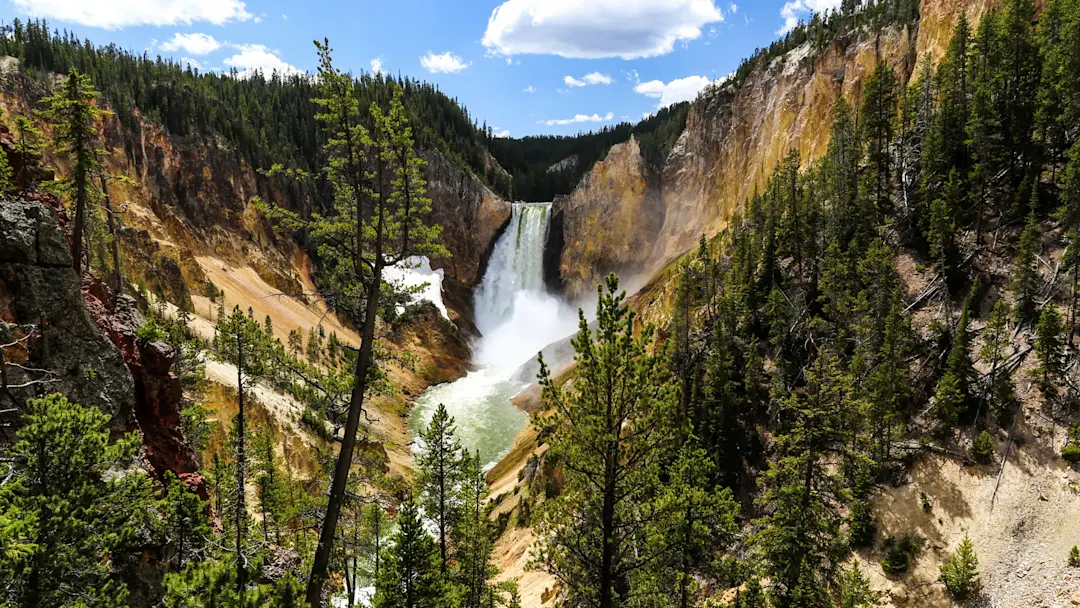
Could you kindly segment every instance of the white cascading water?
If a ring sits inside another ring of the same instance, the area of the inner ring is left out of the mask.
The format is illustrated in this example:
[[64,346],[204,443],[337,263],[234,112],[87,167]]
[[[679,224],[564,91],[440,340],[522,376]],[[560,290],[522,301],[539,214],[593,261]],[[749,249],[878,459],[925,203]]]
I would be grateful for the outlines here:
[[479,451],[481,457],[490,467],[509,450],[516,436],[527,422],[527,415],[512,404],[511,400],[525,385],[512,379],[515,370],[549,344],[571,334],[577,327],[576,313],[561,300],[546,291],[543,278],[543,258],[551,205],[547,203],[517,203],[513,205],[511,222],[495,246],[482,282],[475,295],[475,322],[482,336],[474,348],[474,363],[477,369],[458,381],[433,387],[419,397],[413,410],[410,423],[414,437],[428,424],[437,406],[443,403],[456,422],[458,438],[466,449]]

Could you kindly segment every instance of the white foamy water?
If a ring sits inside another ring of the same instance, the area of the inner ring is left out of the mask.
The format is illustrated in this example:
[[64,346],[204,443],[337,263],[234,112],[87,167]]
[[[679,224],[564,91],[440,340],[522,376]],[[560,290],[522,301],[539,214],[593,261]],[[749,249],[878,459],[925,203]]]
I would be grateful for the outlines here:
[[458,381],[433,387],[418,398],[410,418],[410,426],[415,438],[428,423],[440,402],[456,420],[458,438],[466,449],[479,451],[482,459],[491,466],[507,453],[517,435],[527,422],[527,415],[512,404],[510,400],[527,385],[512,380],[513,372],[547,345],[575,332],[577,324],[576,313],[562,301],[546,291],[543,278],[543,256],[551,205],[544,203],[516,203],[510,223],[493,250],[486,273],[475,295],[475,322],[483,337],[474,346],[474,363],[478,369]]

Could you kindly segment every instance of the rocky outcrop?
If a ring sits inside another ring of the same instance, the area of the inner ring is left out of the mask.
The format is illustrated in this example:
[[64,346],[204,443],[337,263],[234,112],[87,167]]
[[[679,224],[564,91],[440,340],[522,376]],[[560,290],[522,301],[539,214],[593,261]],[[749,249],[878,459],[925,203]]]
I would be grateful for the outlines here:
[[432,259],[432,268],[444,270],[447,277],[471,288],[479,284],[485,271],[487,262],[498,236],[511,219],[511,204],[500,198],[474,176],[458,167],[439,153],[424,153],[424,158],[427,162],[425,173],[428,183],[428,194],[432,201],[431,221],[443,227],[441,242],[451,254],[449,258]]
[[[865,31],[859,39],[839,40],[817,53],[808,43],[757,67],[740,83],[710,88],[692,104],[684,131],[655,178],[643,169],[632,142],[613,147],[606,160],[594,166],[569,199],[555,205],[562,222],[559,274],[565,293],[576,296],[609,271],[649,275],[695,246],[702,234],[713,235],[721,231],[743,200],[764,184],[773,167],[793,148],[799,152],[804,165],[822,155],[827,149],[831,109],[841,97],[857,105],[864,82],[881,59],[888,63],[905,83],[922,56],[928,54],[937,61],[943,55],[956,20],[965,11],[974,24],[995,4],[996,0],[923,0],[918,29],[895,26],[876,32]],[[656,182],[656,191],[641,186]]]
[[[181,428],[182,389],[180,381],[171,371],[176,355],[172,347],[162,341],[150,341],[139,339],[135,332],[145,321],[134,299],[129,296],[112,297],[104,283],[91,279],[85,279],[83,289],[83,295],[92,318],[109,339],[120,351],[133,380],[135,400],[134,417],[141,434],[144,454],[155,476],[162,480],[166,472],[172,472],[207,501],[208,495],[204,480],[199,474],[194,452],[183,436]],[[116,299],[111,308],[109,302]]]
[[574,299],[592,290],[607,273],[632,271],[648,260],[665,217],[661,188],[656,176],[650,174],[636,138],[632,137],[629,141],[612,147],[605,158],[597,163],[585,176],[571,195],[557,198],[553,205],[554,237],[549,231],[549,246],[558,247],[551,239],[563,238],[562,246],[558,256],[559,272],[564,293]]
[[131,297],[120,297],[111,311],[108,291],[102,282],[87,278],[83,287],[72,268],[69,247],[54,201],[42,196],[37,200],[0,200],[0,343],[15,344],[4,349],[6,389],[0,396],[19,410],[26,399],[40,394],[57,392],[80,404],[96,407],[111,417],[110,429],[116,434],[140,430],[146,462],[160,479],[166,470],[174,472],[206,497],[205,487],[181,431],[179,410],[181,394],[180,382],[169,372],[175,355],[166,343],[138,341],[134,332],[144,321]]
[[68,241],[59,223],[58,202],[41,196],[36,200],[0,200],[0,343],[14,344],[4,349],[7,390],[0,397],[19,409],[27,398],[56,391],[81,404],[96,407],[111,417],[111,430],[118,434],[134,428],[135,387],[119,350],[105,337],[91,318],[81,296],[79,279],[72,268]]

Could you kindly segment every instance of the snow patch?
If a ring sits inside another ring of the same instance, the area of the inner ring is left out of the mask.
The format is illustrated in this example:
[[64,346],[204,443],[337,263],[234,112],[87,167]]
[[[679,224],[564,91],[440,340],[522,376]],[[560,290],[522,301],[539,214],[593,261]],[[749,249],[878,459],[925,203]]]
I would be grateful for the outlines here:
[[[441,269],[435,270],[431,268],[429,259],[425,256],[418,256],[409,258],[383,270],[383,277],[386,282],[405,289],[419,289],[413,296],[413,302],[424,300],[431,302],[440,312],[443,317],[449,320],[449,316],[442,298],[442,285],[445,272]],[[404,307],[398,307],[398,313],[404,312]]]

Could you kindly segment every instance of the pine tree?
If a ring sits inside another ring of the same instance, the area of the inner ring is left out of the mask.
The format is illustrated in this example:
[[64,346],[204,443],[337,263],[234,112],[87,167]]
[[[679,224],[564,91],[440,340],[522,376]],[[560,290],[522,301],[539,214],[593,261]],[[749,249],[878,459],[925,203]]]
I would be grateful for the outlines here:
[[[983,344],[980,355],[985,365],[989,366],[989,381],[984,398],[990,411],[995,413],[995,417],[1000,424],[1007,422],[1016,400],[1015,390],[1010,372],[1003,368],[1012,341],[1008,327],[1009,309],[1004,299],[998,299],[993,308],[983,333]],[[976,425],[981,422],[977,412]]]
[[979,433],[973,442],[972,453],[976,461],[981,464],[988,464],[993,456],[994,446],[993,437],[985,430]]
[[314,103],[320,108],[314,118],[324,126],[326,163],[323,173],[333,192],[333,207],[327,213],[307,219],[279,207],[264,207],[272,219],[288,230],[306,229],[323,260],[321,292],[337,311],[355,320],[361,328],[361,345],[355,359],[352,387],[342,442],[334,470],[325,514],[306,592],[307,603],[318,604],[326,581],[338,522],[343,506],[365,398],[372,379],[379,380],[377,354],[374,348],[377,318],[381,307],[384,268],[416,255],[448,258],[449,252],[438,243],[441,227],[424,223],[432,207],[421,172],[423,161],[415,153],[415,142],[404,106],[404,92],[396,86],[386,110],[377,102],[371,103],[366,128],[354,79],[334,65],[328,41],[316,42],[319,57],[318,80],[319,91]]
[[110,445],[110,417],[94,408],[72,403],[57,394],[27,401],[22,426],[16,434],[16,442],[4,454],[14,463],[6,484],[0,485],[0,521],[24,521],[13,544],[23,550],[0,552],[0,571],[6,583],[0,588],[0,603],[13,606],[74,606],[115,607],[126,606],[128,591],[117,566],[126,554],[134,554],[142,530],[153,530],[156,520],[149,477],[138,471],[110,475],[110,470],[121,470],[133,455],[140,439],[132,434]]
[[252,454],[254,461],[256,496],[262,521],[264,541],[281,545],[281,522],[286,500],[284,483],[274,445],[273,431],[264,427],[255,433],[252,443]]
[[472,455],[464,454],[462,466],[462,481],[458,491],[462,508],[462,516],[454,531],[455,542],[458,565],[456,577],[459,585],[464,588],[464,599],[462,604],[463,608],[484,608],[496,589],[491,580],[498,572],[492,563],[494,539],[490,516],[491,504],[487,501],[488,485],[482,462],[478,452]]
[[1000,62],[997,50],[1000,44],[998,30],[1001,17],[997,11],[992,11],[980,20],[973,45],[971,108],[969,120],[966,126],[966,146],[972,153],[972,165],[970,179],[973,193],[978,203],[977,208],[981,218],[987,199],[993,204],[997,176],[1006,155],[1005,145],[1000,118],[997,111],[995,93],[997,85],[996,69]]
[[823,608],[832,606],[827,590],[840,554],[845,550],[840,533],[840,519],[835,506],[843,491],[840,480],[825,467],[824,456],[836,452],[847,440],[843,431],[845,420],[854,408],[854,390],[851,379],[832,355],[822,351],[807,372],[807,389],[805,395],[790,394],[783,400],[782,409],[791,422],[787,432],[776,438],[784,453],[765,474],[766,489],[759,499],[760,504],[771,507],[766,515],[755,522],[762,530],[752,538],[752,545],[762,560],[772,585],[770,596],[775,608]]
[[439,557],[434,541],[424,528],[420,519],[418,505],[410,499],[403,502],[398,519],[398,529],[393,538],[391,546],[383,555],[381,572],[376,582],[376,591],[373,608],[430,608],[441,605],[442,580],[439,574]]
[[966,534],[956,551],[950,558],[946,564],[941,567],[940,581],[944,583],[951,596],[959,601],[971,596],[980,586],[978,568],[978,559],[971,541]]
[[904,313],[902,302],[896,298],[886,318],[884,335],[877,359],[877,364],[869,379],[868,394],[870,409],[871,435],[874,446],[872,456],[878,462],[884,463],[890,459],[893,440],[899,435],[901,423],[911,395],[911,375],[907,360],[913,348],[914,333],[909,320]]
[[44,142],[44,138],[40,129],[26,116],[15,115],[16,133],[14,144],[14,149],[20,160],[19,170],[15,176],[16,186],[23,191],[32,191],[36,185],[30,181],[33,175],[26,171],[34,160],[39,154]]
[[708,454],[700,447],[696,438],[692,436],[683,443],[676,460],[668,471],[669,481],[658,497],[658,511],[663,514],[656,523],[655,537],[662,546],[651,548],[661,556],[662,565],[650,574],[657,595],[678,608],[687,608],[698,605],[697,575],[707,574],[716,554],[724,550],[733,540],[738,530],[736,519],[739,509],[729,488],[717,489],[713,487],[715,468]]
[[58,152],[70,158],[72,165],[72,180],[63,184],[63,188],[70,193],[75,209],[75,222],[73,227],[72,250],[73,266],[78,273],[83,269],[84,238],[92,185],[89,178],[97,168],[101,152],[96,145],[97,134],[96,122],[105,112],[96,105],[98,94],[91,86],[89,77],[72,68],[61,89],[41,102],[49,108],[43,115],[54,125]]
[[636,335],[633,325],[634,317],[618,288],[618,279],[611,275],[599,293],[596,330],[592,332],[582,312],[579,332],[572,342],[577,354],[576,378],[570,389],[558,385],[541,357],[540,380],[545,408],[552,413],[540,420],[540,427],[550,433],[548,458],[563,464],[565,479],[562,494],[545,502],[537,530],[542,541],[536,559],[537,565],[562,581],[566,602],[609,608],[628,604],[648,589],[634,583],[654,561],[636,550],[641,546],[654,546],[647,523],[656,516],[654,496],[659,486],[659,464],[673,454],[678,406],[677,386],[667,370],[665,349],[655,349],[651,329]]
[[1034,349],[1039,364],[1033,373],[1045,402],[1051,403],[1055,401],[1058,394],[1059,387],[1063,382],[1065,366],[1064,357],[1063,329],[1060,315],[1052,305],[1044,306],[1038,321],[1035,334]]
[[862,132],[862,140],[867,149],[869,193],[872,197],[879,212],[886,213],[891,210],[892,156],[891,146],[896,133],[898,102],[898,88],[896,76],[891,67],[883,60],[878,63],[874,71],[866,81],[859,116],[859,125]]
[[[16,189],[16,183],[14,180],[14,171],[9,162],[6,152],[0,155],[0,197],[4,197]],[[4,113],[0,108],[0,118]]]
[[971,338],[969,330],[969,305],[962,306],[961,314],[953,339],[953,344],[946,363],[946,369],[935,390],[935,414],[941,424],[943,430],[950,431],[957,423],[962,415],[967,412],[972,400],[971,387],[977,376],[970,356]]
[[[1065,181],[1062,194],[1063,205],[1056,214],[1056,219],[1061,225],[1067,245],[1062,260],[1063,267],[1070,278],[1070,288],[1067,325],[1068,335],[1066,342],[1071,348],[1075,331],[1078,303],[1080,303],[1080,138],[1067,153],[1069,160],[1066,170]],[[1076,18],[1078,34],[1080,36],[1080,15]]]
[[207,504],[171,472],[166,472],[166,495],[162,502],[160,509],[164,518],[166,533],[173,546],[175,557],[175,571],[182,570],[185,564],[185,556],[189,553],[194,554],[206,541],[210,536],[211,530],[209,522],[206,516]]
[[1038,222],[1033,210],[1028,216],[1028,220],[1021,234],[1016,255],[1014,259],[1010,288],[1014,296],[1014,315],[1018,323],[1027,324],[1033,322],[1037,313],[1036,306],[1036,299],[1042,284],[1042,279],[1039,272],[1037,258],[1040,246],[1040,234]]
[[445,577],[451,556],[450,549],[451,535],[463,513],[458,488],[463,479],[464,458],[460,444],[455,437],[454,419],[449,415],[444,405],[440,403],[427,428],[421,434],[423,449],[418,459],[418,487],[421,505],[426,516],[436,526],[440,560],[440,571]]
[[839,578],[839,593],[837,608],[875,608],[880,595],[872,589],[868,581],[861,571],[858,561],[854,561],[851,567],[842,571]]
[[234,364],[237,369],[237,390],[238,412],[234,420],[235,440],[234,468],[235,478],[233,514],[235,519],[235,530],[234,557],[236,561],[236,576],[237,594],[243,594],[248,582],[245,552],[247,540],[246,476],[249,458],[246,445],[248,431],[245,416],[245,393],[256,378],[265,372],[265,337],[258,324],[236,306],[231,314],[218,327],[218,349],[223,359]]
[[934,259],[936,267],[951,293],[954,293],[961,276],[958,268],[960,251],[957,242],[957,218],[965,206],[963,184],[957,171],[953,169],[949,174],[942,196],[933,200],[931,204],[926,233],[930,248],[930,255]]

